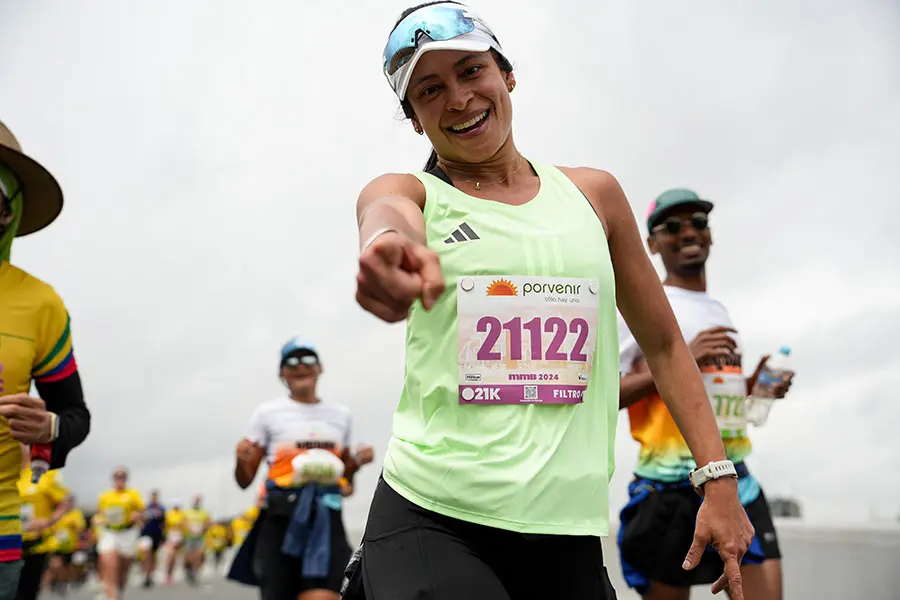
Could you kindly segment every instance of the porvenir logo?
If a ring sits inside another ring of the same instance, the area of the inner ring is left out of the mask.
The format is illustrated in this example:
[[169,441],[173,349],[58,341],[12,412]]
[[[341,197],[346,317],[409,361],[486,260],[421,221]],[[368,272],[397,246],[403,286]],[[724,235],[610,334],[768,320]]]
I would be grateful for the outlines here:
[[499,279],[492,282],[487,288],[486,292],[487,296],[518,296],[518,291],[516,286],[511,281],[504,279]]

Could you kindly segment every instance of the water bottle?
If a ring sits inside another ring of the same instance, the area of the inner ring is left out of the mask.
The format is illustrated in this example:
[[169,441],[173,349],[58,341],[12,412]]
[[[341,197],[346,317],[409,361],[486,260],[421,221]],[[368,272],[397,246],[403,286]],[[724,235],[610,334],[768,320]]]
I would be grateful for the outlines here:
[[776,354],[769,358],[759,376],[750,395],[747,399],[746,408],[747,420],[757,426],[763,426],[767,420],[773,403],[776,399],[774,391],[774,387],[793,373],[790,363],[791,349],[787,346],[782,346]]
[[52,446],[48,444],[32,444],[30,450],[30,464],[32,472],[32,483],[37,484],[45,473],[49,470],[52,453]]

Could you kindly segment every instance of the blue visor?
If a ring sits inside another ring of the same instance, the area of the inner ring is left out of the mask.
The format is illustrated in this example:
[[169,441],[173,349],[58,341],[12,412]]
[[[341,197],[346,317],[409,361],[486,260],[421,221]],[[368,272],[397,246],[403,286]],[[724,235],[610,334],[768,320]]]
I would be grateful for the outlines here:
[[314,344],[307,340],[298,336],[293,338],[283,345],[280,352],[282,362],[283,361],[295,352],[305,350],[317,355],[319,354]]
[[424,7],[410,14],[398,24],[391,34],[385,47],[383,57],[385,73],[390,76],[407,63],[412,57],[422,36],[426,36],[433,41],[445,41],[475,31],[475,24],[465,7],[444,4]]

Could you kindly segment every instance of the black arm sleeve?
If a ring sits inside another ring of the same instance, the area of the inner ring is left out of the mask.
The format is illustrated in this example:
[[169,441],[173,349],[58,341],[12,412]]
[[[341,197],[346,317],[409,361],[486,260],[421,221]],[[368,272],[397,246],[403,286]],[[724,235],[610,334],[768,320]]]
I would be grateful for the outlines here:
[[45,402],[47,410],[57,414],[59,422],[59,436],[52,444],[52,456],[50,469],[64,468],[69,452],[85,440],[90,430],[91,415],[84,401],[83,391],[79,373],[77,371],[71,375],[61,380],[52,382],[35,382],[35,386],[41,399]]

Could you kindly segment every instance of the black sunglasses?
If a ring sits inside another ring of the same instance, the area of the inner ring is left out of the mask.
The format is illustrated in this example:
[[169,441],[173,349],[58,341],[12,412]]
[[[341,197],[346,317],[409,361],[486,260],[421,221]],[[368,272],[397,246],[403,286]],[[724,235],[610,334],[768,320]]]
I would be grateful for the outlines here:
[[660,224],[656,226],[651,231],[655,233],[664,229],[670,234],[674,235],[680,233],[684,224],[689,222],[696,231],[702,231],[707,229],[709,225],[708,214],[699,212],[694,214],[688,219],[682,219],[674,216],[666,219]]
[[300,356],[291,356],[283,361],[282,366],[286,366],[291,368],[295,368],[301,365],[311,367],[319,364],[319,360],[317,356],[313,354],[307,354]]

